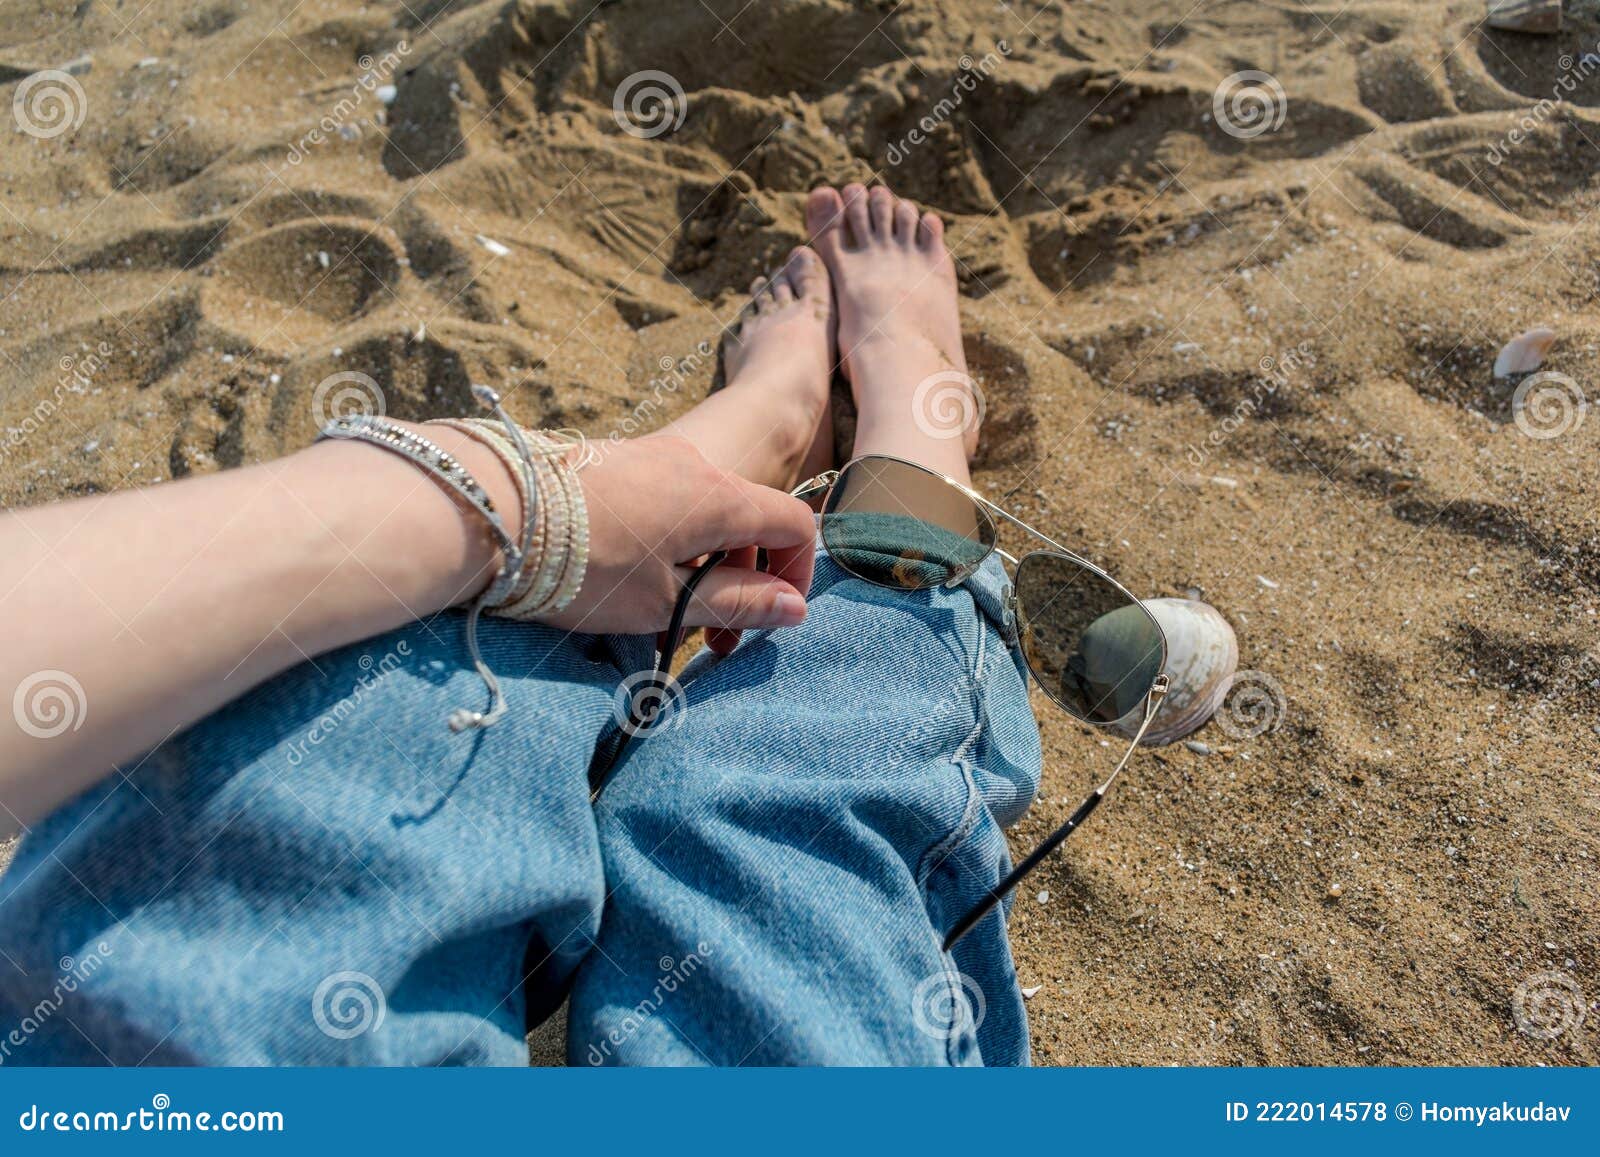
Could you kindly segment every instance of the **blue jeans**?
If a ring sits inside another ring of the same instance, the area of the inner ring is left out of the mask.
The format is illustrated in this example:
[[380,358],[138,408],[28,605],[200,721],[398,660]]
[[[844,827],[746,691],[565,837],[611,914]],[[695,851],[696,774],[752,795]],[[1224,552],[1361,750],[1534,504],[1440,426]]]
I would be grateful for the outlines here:
[[872,587],[819,557],[808,622],[787,632],[750,632],[731,657],[698,656],[666,721],[633,741],[593,806],[586,775],[593,754],[618,728],[618,684],[650,663],[649,640],[582,636],[489,619],[481,632],[484,653],[503,681],[511,714],[484,732],[454,735],[444,725],[450,708],[483,702],[483,686],[462,660],[464,618],[452,612],[307,662],[247,694],[36,826],[0,883],[0,1063],[526,1064],[525,1032],[568,998],[570,1064],[1026,1064],[1026,1019],[999,909],[947,955],[940,934],[1010,867],[1002,829],[1023,813],[1038,786],[1040,742],[1002,604],[1006,577],[994,559],[962,587],[911,593]]

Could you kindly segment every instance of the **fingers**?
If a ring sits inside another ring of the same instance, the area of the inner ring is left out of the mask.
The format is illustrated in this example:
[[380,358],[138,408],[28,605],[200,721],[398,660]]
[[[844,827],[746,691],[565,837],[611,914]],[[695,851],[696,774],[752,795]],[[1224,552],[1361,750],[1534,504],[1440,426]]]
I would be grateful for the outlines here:
[[[735,630],[707,627],[705,634],[705,645],[715,654],[725,656],[731,653],[737,646],[741,637],[741,631]],[[721,566],[727,568],[753,570],[757,569],[758,549],[753,546],[740,550],[728,552],[727,556]]]
[[[687,625],[713,628],[718,634],[742,630],[793,627],[805,619],[806,603],[803,594],[783,579],[751,569],[730,567],[725,561],[702,580],[687,608],[685,620]],[[687,578],[691,568],[679,568],[681,578]]]
[[704,488],[692,499],[693,505],[673,535],[671,549],[676,558],[689,558],[720,550],[730,551],[753,546],[779,553],[803,546],[810,551],[816,533],[813,512],[804,502],[780,491],[744,479],[730,473],[709,469],[710,476]]
[[[678,557],[690,557],[716,550],[729,551],[729,557],[703,580],[688,611],[687,625],[708,627],[707,644],[716,654],[729,654],[738,643],[740,629],[777,628],[797,625],[805,617],[805,597],[813,577],[815,530],[813,511],[796,497],[731,475],[724,475],[698,507],[690,523],[692,547],[681,548]],[[768,573],[755,571],[757,547],[767,550]],[[679,578],[687,577],[688,569],[679,567]]]

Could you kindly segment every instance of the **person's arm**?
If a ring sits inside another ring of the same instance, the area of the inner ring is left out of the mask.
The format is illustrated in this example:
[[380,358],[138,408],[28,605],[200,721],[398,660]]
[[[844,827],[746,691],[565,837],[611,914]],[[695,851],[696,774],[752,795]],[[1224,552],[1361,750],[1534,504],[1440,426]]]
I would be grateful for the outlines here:
[[[0,714],[0,837],[19,830],[131,759],[288,666],[472,598],[490,581],[499,558],[481,521],[416,467],[378,447],[328,440],[279,461],[142,490],[59,503],[0,516],[0,695],[11,698],[10,718]],[[647,633],[665,628],[683,570],[679,565],[712,550],[764,546],[774,557],[773,575],[719,567],[694,600],[691,624],[749,628],[794,625],[802,619],[811,566],[812,516],[803,503],[714,469],[681,438],[654,437],[623,444],[580,473],[591,518],[591,560],[581,596],[551,623],[572,630]],[[429,425],[425,435],[456,456],[486,487],[509,527],[522,523],[516,489],[493,452],[454,430]]]

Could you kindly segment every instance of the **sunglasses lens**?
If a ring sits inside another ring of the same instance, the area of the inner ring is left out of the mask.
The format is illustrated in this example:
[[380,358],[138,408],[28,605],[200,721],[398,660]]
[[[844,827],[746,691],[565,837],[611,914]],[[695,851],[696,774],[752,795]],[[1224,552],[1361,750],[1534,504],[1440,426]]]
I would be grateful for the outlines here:
[[978,504],[940,476],[915,465],[886,458],[868,457],[849,464],[833,485],[821,518],[823,542],[831,558],[853,575],[880,585],[917,590],[935,586],[972,571],[993,549],[997,535],[992,520]]
[[1027,662],[1046,693],[1069,712],[1088,723],[1109,723],[1140,709],[1164,663],[1165,645],[1161,631],[1148,611],[1109,580],[1064,556],[1038,551],[1023,558],[1017,570],[1017,603],[1019,628]]

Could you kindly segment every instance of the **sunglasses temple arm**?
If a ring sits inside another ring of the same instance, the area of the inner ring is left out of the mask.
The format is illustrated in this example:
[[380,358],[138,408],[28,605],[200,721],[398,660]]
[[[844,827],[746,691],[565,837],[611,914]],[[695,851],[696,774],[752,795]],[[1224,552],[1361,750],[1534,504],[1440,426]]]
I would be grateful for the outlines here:
[[839,471],[827,471],[822,474],[801,483],[790,491],[790,496],[809,502],[828,491],[838,476]]
[[[706,576],[728,556],[726,551],[717,551],[709,555],[685,581],[678,597],[658,657],[653,681],[656,686],[667,686],[670,678],[670,664],[683,639],[686,613],[695,591]],[[609,748],[598,751],[589,768],[590,803],[597,801],[610,774],[634,735],[641,730],[647,729],[651,721],[640,716],[637,705],[638,696],[632,696],[635,702],[630,703],[628,725],[618,730]]]
[[963,491],[990,512],[1061,553],[1075,560],[1081,560],[1081,556],[1056,541],[1034,527],[1018,518],[987,498],[963,487]]
[[1101,802],[1114,781],[1128,763],[1152,722],[1169,686],[1166,675],[1159,675],[1147,699],[1144,720],[1118,764],[1106,781],[1097,788],[1061,826],[1057,828],[953,926],[944,940],[943,949],[948,952],[997,904],[1001,902],[1010,892],[1088,818]]

